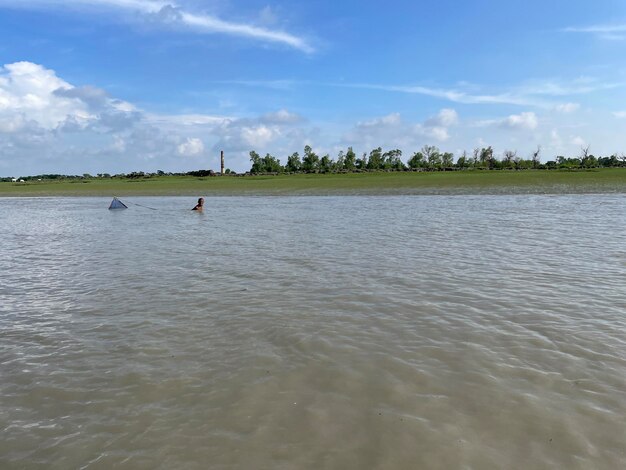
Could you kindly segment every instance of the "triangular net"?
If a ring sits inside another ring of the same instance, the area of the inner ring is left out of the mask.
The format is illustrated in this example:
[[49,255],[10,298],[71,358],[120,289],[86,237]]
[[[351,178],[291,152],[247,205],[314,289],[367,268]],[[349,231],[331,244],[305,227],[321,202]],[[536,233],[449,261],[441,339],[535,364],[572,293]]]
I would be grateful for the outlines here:
[[118,197],[114,197],[109,207],[109,210],[116,209],[125,209],[128,207],[118,199],[116,198]]

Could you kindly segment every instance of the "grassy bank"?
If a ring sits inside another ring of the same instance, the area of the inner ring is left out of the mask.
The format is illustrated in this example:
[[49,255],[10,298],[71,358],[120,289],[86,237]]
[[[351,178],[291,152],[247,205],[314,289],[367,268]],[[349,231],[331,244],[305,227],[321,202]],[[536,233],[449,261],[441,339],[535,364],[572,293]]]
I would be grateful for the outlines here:
[[626,167],[583,171],[534,170],[522,171],[487,171],[358,173],[354,174],[314,174],[266,176],[221,176],[200,178],[188,176],[165,176],[142,179],[103,179],[32,181],[21,183],[0,183],[0,196],[70,196],[183,195],[187,196],[248,195],[295,195],[412,194],[547,194],[570,193],[626,193]]

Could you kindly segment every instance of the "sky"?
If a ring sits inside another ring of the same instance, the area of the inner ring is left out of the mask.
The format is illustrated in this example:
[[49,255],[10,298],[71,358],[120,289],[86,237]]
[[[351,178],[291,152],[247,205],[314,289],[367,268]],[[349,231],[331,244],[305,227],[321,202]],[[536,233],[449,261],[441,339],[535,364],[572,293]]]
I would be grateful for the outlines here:
[[497,156],[510,149],[525,158],[540,145],[543,162],[560,155],[575,156],[586,146],[597,156],[626,152],[626,3],[622,0],[486,0],[338,1],[175,0],[0,0],[0,176],[21,176],[51,173],[71,174],[166,170],[172,172],[219,168],[220,149],[225,152],[226,167],[238,172],[250,169],[249,152],[270,153],[285,163],[287,156],[309,145],[319,154],[335,155],[351,146],[359,154],[378,147],[402,149],[404,161],[426,144],[457,154],[491,144]]

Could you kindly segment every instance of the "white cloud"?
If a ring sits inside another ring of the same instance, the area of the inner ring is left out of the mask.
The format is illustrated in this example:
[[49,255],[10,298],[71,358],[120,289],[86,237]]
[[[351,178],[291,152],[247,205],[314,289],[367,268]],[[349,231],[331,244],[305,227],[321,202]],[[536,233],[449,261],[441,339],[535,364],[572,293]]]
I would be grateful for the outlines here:
[[436,116],[432,117],[425,121],[424,125],[432,127],[449,127],[458,124],[458,113],[453,109],[446,109],[441,110]]
[[[531,106],[541,108],[557,108],[560,104],[552,102],[553,98],[558,97],[589,94],[626,86],[625,82],[608,82],[589,77],[581,77],[571,80],[554,80],[532,81],[515,86],[500,92],[476,93],[476,87],[471,87],[467,84],[461,84],[460,88],[437,88],[414,85],[385,85],[361,83],[335,83],[326,85],[338,87],[358,88],[428,96],[462,104],[475,104]],[[572,103],[567,103],[566,108],[571,108]]]
[[291,124],[300,122],[304,119],[300,115],[290,112],[285,109],[281,109],[281,110],[263,115],[261,118],[262,121],[269,124]]
[[394,126],[401,124],[401,117],[399,113],[391,113],[391,114],[370,120],[362,122],[357,123],[357,127],[364,129],[371,128],[376,128]]
[[581,107],[578,103],[564,103],[556,106],[555,109],[558,113],[568,114],[572,113],[576,111]]
[[459,120],[458,113],[453,109],[446,108],[441,110],[438,114],[427,119],[422,123],[414,125],[414,131],[419,135],[434,139],[439,142],[444,142],[450,139],[449,128],[458,124]]
[[172,169],[181,169],[175,157],[179,155],[203,155],[203,143],[191,134],[199,126],[183,124],[187,122],[211,122],[208,127],[220,125],[225,120],[210,116],[193,120],[188,117],[150,117],[130,103],[109,96],[104,90],[90,86],[77,87],[58,77],[54,71],[30,62],[20,62],[0,67],[0,168],[27,171],[33,174],[48,172],[78,172],[125,171],[144,166],[140,161],[154,161],[166,166],[170,162]]
[[18,62],[0,67],[0,120],[15,119],[15,123],[12,127],[13,131],[18,131],[28,122],[35,123],[42,128],[50,130],[55,128],[70,116],[80,119],[88,119],[93,117],[89,111],[88,103],[73,98],[55,94],[55,90],[72,88],[67,82],[58,78],[54,72],[34,63],[26,62]]
[[73,8],[104,8],[108,9],[125,10],[141,14],[154,21],[163,23],[169,26],[179,26],[198,33],[217,33],[254,39],[263,42],[279,43],[308,53],[314,52],[314,48],[304,39],[284,31],[257,26],[253,24],[230,22],[219,18],[213,15],[188,11],[174,2],[154,0],[33,0],[22,0],[17,6],[15,0],[0,0],[0,6],[27,8],[48,7]]
[[617,111],[612,113],[614,117],[618,119],[622,119],[626,118],[626,111]]
[[421,86],[387,85],[365,84],[334,84],[334,86],[357,88],[423,95],[446,100],[457,103],[468,104],[511,104],[525,106],[531,105],[536,106],[545,106],[545,103],[535,98],[507,92],[496,94],[475,94],[460,90],[452,89],[433,88]]
[[586,142],[582,137],[578,136],[576,136],[571,139],[571,144],[574,145],[584,147],[588,144]]
[[204,144],[200,139],[196,138],[187,138],[184,142],[178,145],[177,149],[179,155],[184,156],[196,156],[201,155],[204,151]]
[[4,132],[19,132],[28,127],[37,127],[47,131],[57,131],[62,130],[76,132],[89,128],[99,132],[109,132],[132,125],[139,117],[138,111],[129,103],[111,98],[103,90],[93,87],[75,87],[56,76],[55,72],[40,65],[29,62],[18,62],[0,67],[0,129]]
[[399,113],[393,113],[366,121],[358,122],[352,130],[344,134],[341,141],[342,144],[352,146],[357,145],[367,149],[380,146],[385,147],[392,147],[419,148],[425,143],[434,141],[439,142],[447,142],[450,138],[449,128],[458,124],[458,113],[452,109],[443,109],[436,115],[431,117],[420,123],[413,123],[405,122]]
[[427,126],[420,124],[416,124],[414,128],[415,132],[419,135],[431,138],[440,142],[444,142],[448,140],[450,136],[447,128],[438,126]]
[[523,95],[533,95],[555,97],[582,95],[624,87],[624,82],[605,81],[592,77],[584,76],[569,80],[534,80],[517,87],[517,92]]
[[515,115],[511,115],[504,119],[499,122],[500,126],[505,128],[527,130],[533,130],[537,128],[538,124],[538,118],[534,112],[525,112]]
[[199,114],[186,114],[168,115],[162,114],[146,113],[143,118],[148,122],[161,128],[172,129],[183,127],[189,128],[194,127],[218,126],[227,124],[236,118],[226,116]]
[[263,147],[270,143],[278,134],[276,130],[264,125],[253,127],[243,127],[240,134],[243,141],[249,145],[249,146],[258,148]]
[[521,130],[535,130],[538,126],[538,118],[534,112],[521,112],[523,113],[510,115],[507,117],[499,119],[491,119],[475,121],[471,125],[474,127],[496,127],[504,129]]
[[568,27],[561,30],[564,32],[589,34],[607,40],[622,40],[626,39],[626,24],[603,24],[597,25],[578,27]]

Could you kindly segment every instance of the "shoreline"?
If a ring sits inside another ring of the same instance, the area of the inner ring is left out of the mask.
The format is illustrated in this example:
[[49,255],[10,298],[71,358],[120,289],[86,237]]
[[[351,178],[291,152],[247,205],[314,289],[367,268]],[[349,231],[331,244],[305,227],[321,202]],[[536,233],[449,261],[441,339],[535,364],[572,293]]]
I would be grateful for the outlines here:
[[577,171],[541,170],[509,171],[404,172],[382,172],[335,174],[309,174],[199,177],[187,176],[163,176],[140,179],[97,178],[70,180],[54,180],[0,183],[0,197],[64,197],[147,196],[280,196],[382,196],[405,195],[532,195],[581,194],[626,194],[626,167]]

